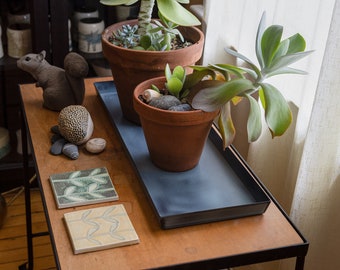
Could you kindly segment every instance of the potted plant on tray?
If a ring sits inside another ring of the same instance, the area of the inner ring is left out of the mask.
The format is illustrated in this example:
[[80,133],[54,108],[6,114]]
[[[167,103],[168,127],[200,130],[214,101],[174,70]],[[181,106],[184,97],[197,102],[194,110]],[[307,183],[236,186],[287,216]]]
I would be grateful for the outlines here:
[[[132,99],[133,91],[137,84],[147,79],[163,75],[165,63],[169,63],[171,68],[180,65],[184,66],[193,65],[200,59],[203,49],[204,37],[202,31],[192,26],[201,24],[198,19],[179,3],[189,3],[189,0],[156,0],[158,9],[159,20],[152,20],[151,16],[156,1],[142,0],[140,4],[140,8],[138,20],[132,20],[120,22],[107,27],[103,32],[102,39],[103,54],[109,62],[117,90],[120,103],[124,117],[133,122],[139,123],[139,118],[133,108]],[[101,0],[101,4],[110,5],[133,4],[137,0]]]
[[[247,123],[248,140],[252,142],[258,139],[262,129],[260,105],[253,95],[258,94],[265,113],[266,123],[273,137],[282,135],[290,125],[292,116],[288,103],[278,89],[266,81],[266,79],[279,74],[306,74],[302,71],[288,66],[313,52],[305,50],[306,42],[300,34],[296,34],[282,41],[283,26],[273,25],[265,29],[265,16],[263,15],[259,25],[255,45],[256,54],[259,66],[255,64],[245,56],[231,49],[226,49],[226,52],[239,58],[245,62],[247,66],[236,66],[225,64],[214,64],[206,66],[192,66],[193,72],[187,76],[183,67],[176,67],[172,73],[168,65],[165,70],[165,77],[148,80],[138,85],[134,93],[134,106],[140,117],[142,126],[150,154],[151,159],[156,165],[165,170],[176,171],[191,169],[198,163],[204,144],[198,143],[197,139],[207,138],[214,116],[218,115],[217,123],[223,140],[224,149],[231,144],[235,134],[235,130],[230,112],[230,102],[236,104],[242,99],[248,99],[250,106],[250,110]],[[183,112],[167,110],[165,104],[169,98],[173,100],[175,96],[178,104],[186,104],[181,106],[188,107],[188,111]],[[192,130],[199,119],[204,119],[206,115],[212,117],[205,123],[205,127],[200,129],[203,133]],[[192,163],[188,162],[191,153],[195,153]],[[179,123],[179,131],[175,126]],[[191,148],[196,147],[200,148],[195,150]]]

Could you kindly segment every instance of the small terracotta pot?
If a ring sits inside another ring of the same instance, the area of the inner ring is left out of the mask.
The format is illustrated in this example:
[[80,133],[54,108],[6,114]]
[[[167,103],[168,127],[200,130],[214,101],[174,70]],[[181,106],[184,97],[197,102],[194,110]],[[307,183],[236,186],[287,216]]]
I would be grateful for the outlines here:
[[177,172],[184,171],[194,168],[199,162],[203,149],[214,119],[218,115],[218,111],[212,112],[206,112],[199,110],[181,112],[169,111],[156,108],[148,105],[138,98],[141,94],[153,84],[161,89],[164,86],[165,80],[164,76],[152,79],[140,83],[135,89],[133,99],[135,110],[139,115],[144,134],[152,162],[157,166],[164,170]]
[[179,29],[186,40],[191,41],[193,45],[182,49],[160,52],[162,51],[149,51],[133,50],[124,48],[114,45],[108,41],[108,38],[125,24],[136,25],[138,20],[130,20],[117,23],[110,26],[105,29],[102,35],[102,47],[104,56],[108,60],[114,79],[123,115],[127,119],[138,124],[140,123],[138,115],[133,108],[132,98],[134,89],[140,83],[148,79],[163,76],[165,67],[168,62],[172,70],[176,65],[186,66],[193,65],[201,58],[204,44],[204,35],[202,31],[195,27],[179,27]]

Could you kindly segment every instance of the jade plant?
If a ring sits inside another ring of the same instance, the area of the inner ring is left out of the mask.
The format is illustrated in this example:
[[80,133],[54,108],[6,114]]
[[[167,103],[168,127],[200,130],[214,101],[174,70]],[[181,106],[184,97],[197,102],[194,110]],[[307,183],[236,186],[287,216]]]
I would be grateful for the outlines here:
[[[187,44],[177,27],[180,26],[192,26],[199,25],[200,21],[190,12],[180,4],[188,4],[190,0],[141,0],[137,26],[125,26],[117,32],[112,34],[111,42],[116,45],[132,49],[165,51],[177,48],[177,46],[174,46],[174,41],[179,39],[181,43],[181,47],[187,46]],[[102,4],[111,6],[120,5],[130,5],[135,4],[139,0],[99,0]],[[151,19],[154,7],[157,2],[157,4],[159,21]]]
[[313,52],[305,51],[306,43],[304,39],[299,33],[282,40],[283,27],[279,25],[272,25],[265,29],[265,14],[263,14],[257,32],[255,47],[258,66],[242,54],[232,49],[225,48],[226,52],[242,60],[246,65],[237,66],[226,64],[210,64],[206,66],[192,66],[193,72],[187,75],[182,67],[176,67],[172,73],[167,66],[165,70],[167,81],[165,88],[175,89],[168,92],[181,100],[190,104],[192,108],[210,112],[220,110],[217,122],[223,141],[224,149],[231,144],[236,134],[230,110],[230,103],[237,105],[242,99],[246,99],[250,105],[250,110],[247,122],[248,141],[252,142],[258,139],[262,130],[261,111],[259,102],[254,95],[258,95],[265,113],[266,123],[273,137],[283,135],[290,125],[292,120],[292,113],[286,100],[279,90],[273,85],[267,82],[266,79],[280,74],[306,74],[306,72],[289,66]]

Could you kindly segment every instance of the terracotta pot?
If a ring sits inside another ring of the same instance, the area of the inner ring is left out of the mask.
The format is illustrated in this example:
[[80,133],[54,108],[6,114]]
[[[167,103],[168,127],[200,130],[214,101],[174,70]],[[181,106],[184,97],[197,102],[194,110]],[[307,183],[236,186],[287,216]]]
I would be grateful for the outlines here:
[[200,158],[213,121],[219,111],[211,112],[206,112],[199,110],[181,112],[169,111],[160,109],[150,106],[139,99],[138,96],[142,94],[144,90],[149,88],[153,84],[161,89],[165,82],[165,77],[158,77],[143,82],[136,87],[133,98],[134,108],[139,115],[144,134],[152,162],[157,166],[163,170],[180,172],[191,169],[197,165]]
[[169,63],[171,70],[177,65],[187,66],[195,64],[201,57],[203,49],[204,39],[204,35],[198,28],[192,27],[185,27],[179,28],[185,39],[194,43],[192,46],[177,50],[163,52],[157,51],[144,51],[127,49],[114,45],[108,41],[108,37],[121,28],[123,24],[128,24],[132,25],[137,23],[137,20],[130,20],[114,24],[105,29],[102,36],[102,45],[103,53],[110,65],[116,86],[120,103],[124,117],[132,122],[139,123],[139,118],[133,107],[132,97],[134,89],[139,83],[151,78],[163,76],[166,63]]

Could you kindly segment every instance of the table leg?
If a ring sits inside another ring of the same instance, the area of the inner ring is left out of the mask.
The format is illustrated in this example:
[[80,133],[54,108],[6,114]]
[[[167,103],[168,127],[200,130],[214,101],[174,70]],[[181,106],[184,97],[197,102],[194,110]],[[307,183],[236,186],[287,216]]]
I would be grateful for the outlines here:
[[296,263],[295,270],[303,270],[304,268],[305,256],[298,256],[296,259]]
[[26,222],[27,245],[28,261],[27,266],[29,267],[25,269],[31,269],[33,270],[33,239],[32,228],[31,209],[30,186],[28,167],[29,166],[28,162],[28,154],[27,135],[25,123],[23,114],[21,113],[22,124],[21,127],[22,141],[23,161],[24,177],[25,199]]

